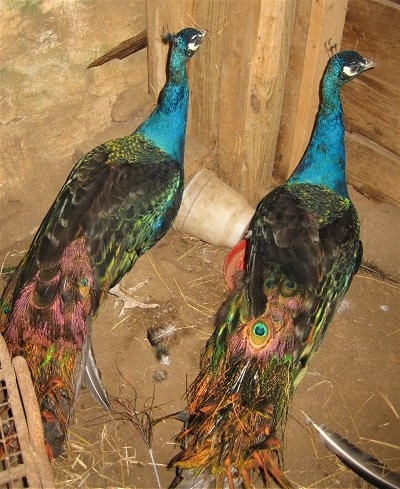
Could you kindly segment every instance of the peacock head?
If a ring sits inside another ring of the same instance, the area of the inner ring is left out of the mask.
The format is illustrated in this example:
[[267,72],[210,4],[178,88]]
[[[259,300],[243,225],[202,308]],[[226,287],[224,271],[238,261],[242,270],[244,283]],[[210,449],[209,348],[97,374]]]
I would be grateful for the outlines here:
[[333,56],[329,62],[326,73],[327,77],[335,81],[340,85],[341,85],[351,80],[366,70],[375,66],[374,62],[365,58],[356,52],[348,50],[350,51],[342,51]]
[[196,51],[200,45],[206,33],[206,30],[197,30],[193,28],[186,28],[175,34],[169,34],[165,36],[165,40],[171,43],[172,50],[181,55],[185,58],[190,58]]

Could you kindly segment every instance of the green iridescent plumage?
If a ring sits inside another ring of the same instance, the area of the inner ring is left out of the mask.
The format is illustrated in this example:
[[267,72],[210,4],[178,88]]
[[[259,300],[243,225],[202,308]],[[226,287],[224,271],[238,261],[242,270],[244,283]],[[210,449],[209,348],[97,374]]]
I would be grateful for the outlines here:
[[0,327],[12,356],[23,355],[26,359],[31,372],[42,416],[50,458],[59,455],[62,451],[70,416],[82,383],[86,383],[94,397],[104,408],[109,409],[109,401],[97,368],[91,342],[91,322],[106,294],[133,266],[138,258],[153,246],[169,229],[178,211],[183,191],[183,160],[189,93],[186,70],[186,64],[200,44],[206,32],[188,28],[168,37],[171,47],[168,68],[168,80],[161,93],[158,105],[150,116],[131,135],[106,142],[87,153],[75,166],[42,223],[28,252],[11,278],[3,294],[0,305]]
[[341,300],[347,291],[360,264],[362,253],[357,212],[348,197],[345,174],[344,132],[339,91],[343,84],[371,66],[370,62],[354,52],[344,51],[330,59],[322,84],[322,100],[315,127],[308,149],[291,178],[262,199],[250,224],[246,239],[245,270],[237,285],[217,314],[214,332],[207,344],[201,363],[201,372],[187,391],[188,405],[185,414],[185,425],[178,438],[183,449],[171,461],[169,465],[177,467],[177,476],[170,487],[176,487],[185,478],[200,487],[251,487],[250,471],[258,470],[265,482],[271,477],[284,489],[292,486],[277,464],[280,447],[278,436],[284,430],[288,409],[296,386],[304,375],[309,359],[319,346]]

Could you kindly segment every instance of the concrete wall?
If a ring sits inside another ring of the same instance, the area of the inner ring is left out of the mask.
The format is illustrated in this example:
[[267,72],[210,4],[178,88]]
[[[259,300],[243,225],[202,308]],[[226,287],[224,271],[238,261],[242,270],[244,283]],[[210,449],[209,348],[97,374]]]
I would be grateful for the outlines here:
[[87,70],[87,65],[113,47],[144,30],[146,25],[145,0],[38,0],[22,1],[0,0],[0,208],[0,257],[18,241],[32,237],[74,164],[73,155],[77,146],[113,125],[112,109],[119,96],[128,90],[139,105],[147,91],[147,51],[143,50],[123,60],[115,60],[105,65]]

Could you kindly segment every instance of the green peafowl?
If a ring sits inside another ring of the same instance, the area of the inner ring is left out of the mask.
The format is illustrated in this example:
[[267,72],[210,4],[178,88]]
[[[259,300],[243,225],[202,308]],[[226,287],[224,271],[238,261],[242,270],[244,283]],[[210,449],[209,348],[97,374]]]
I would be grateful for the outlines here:
[[184,171],[183,164],[189,94],[186,65],[203,40],[205,32],[188,28],[166,38],[171,44],[167,82],[160,95],[158,105],[149,117],[131,135],[106,142],[87,153],[75,166],[42,223],[29,250],[6,287],[1,300],[0,327],[12,356],[21,355],[25,357],[30,369],[42,417],[49,458],[61,455],[73,407],[83,381],[96,399],[106,410],[111,407],[96,364],[91,343],[91,322],[108,291],[115,287],[141,256],[163,237],[172,224],[181,203]]
[[375,64],[352,51],[343,51],[330,58],[322,83],[322,99],[311,141],[297,168],[285,184],[278,187],[262,199],[250,224],[246,240],[245,265],[242,277],[217,314],[214,332],[208,342],[202,357],[200,373],[187,391],[188,406],[186,412],[179,414],[185,425],[177,439],[183,448],[169,463],[169,467],[176,467],[177,474],[170,487],[251,487],[250,472],[257,469],[265,482],[272,477],[281,488],[292,487],[279,466],[279,432],[283,430],[294,389],[304,374],[309,359],[319,346],[340,302],[344,296],[360,264],[362,255],[358,217],[347,191],[345,171],[344,127],[340,97],[341,86]]

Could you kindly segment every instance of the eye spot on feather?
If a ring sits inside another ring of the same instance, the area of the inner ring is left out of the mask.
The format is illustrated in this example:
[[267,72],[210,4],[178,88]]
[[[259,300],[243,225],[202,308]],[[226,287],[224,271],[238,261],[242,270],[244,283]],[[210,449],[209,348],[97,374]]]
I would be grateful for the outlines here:
[[267,333],[267,328],[265,324],[263,323],[256,323],[253,327],[253,331],[255,335],[262,337],[265,337]]
[[78,283],[78,286],[80,294],[83,298],[86,298],[89,294],[89,280],[85,277],[81,279],[80,279]]
[[256,321],[250,325],[249,332],[249,338],[251,346],[255,348],[260,348],[264,346],[268,342],[270,334],[270,331],[268,327],[264,322],[260,321]]
[[281,294],[285,297],[291,297],[297,293],[298,287],[296,282],[288,279],[284,281],[281,285]]
[[270,277],[266,279],[265,284],[265,289],[270,290],[276,285],[276,279],[274,277]]
[[3,309],[3,313],[7,315],[11,312],[11,309],[9,305],[7,304],[5,305],[4,305]]

